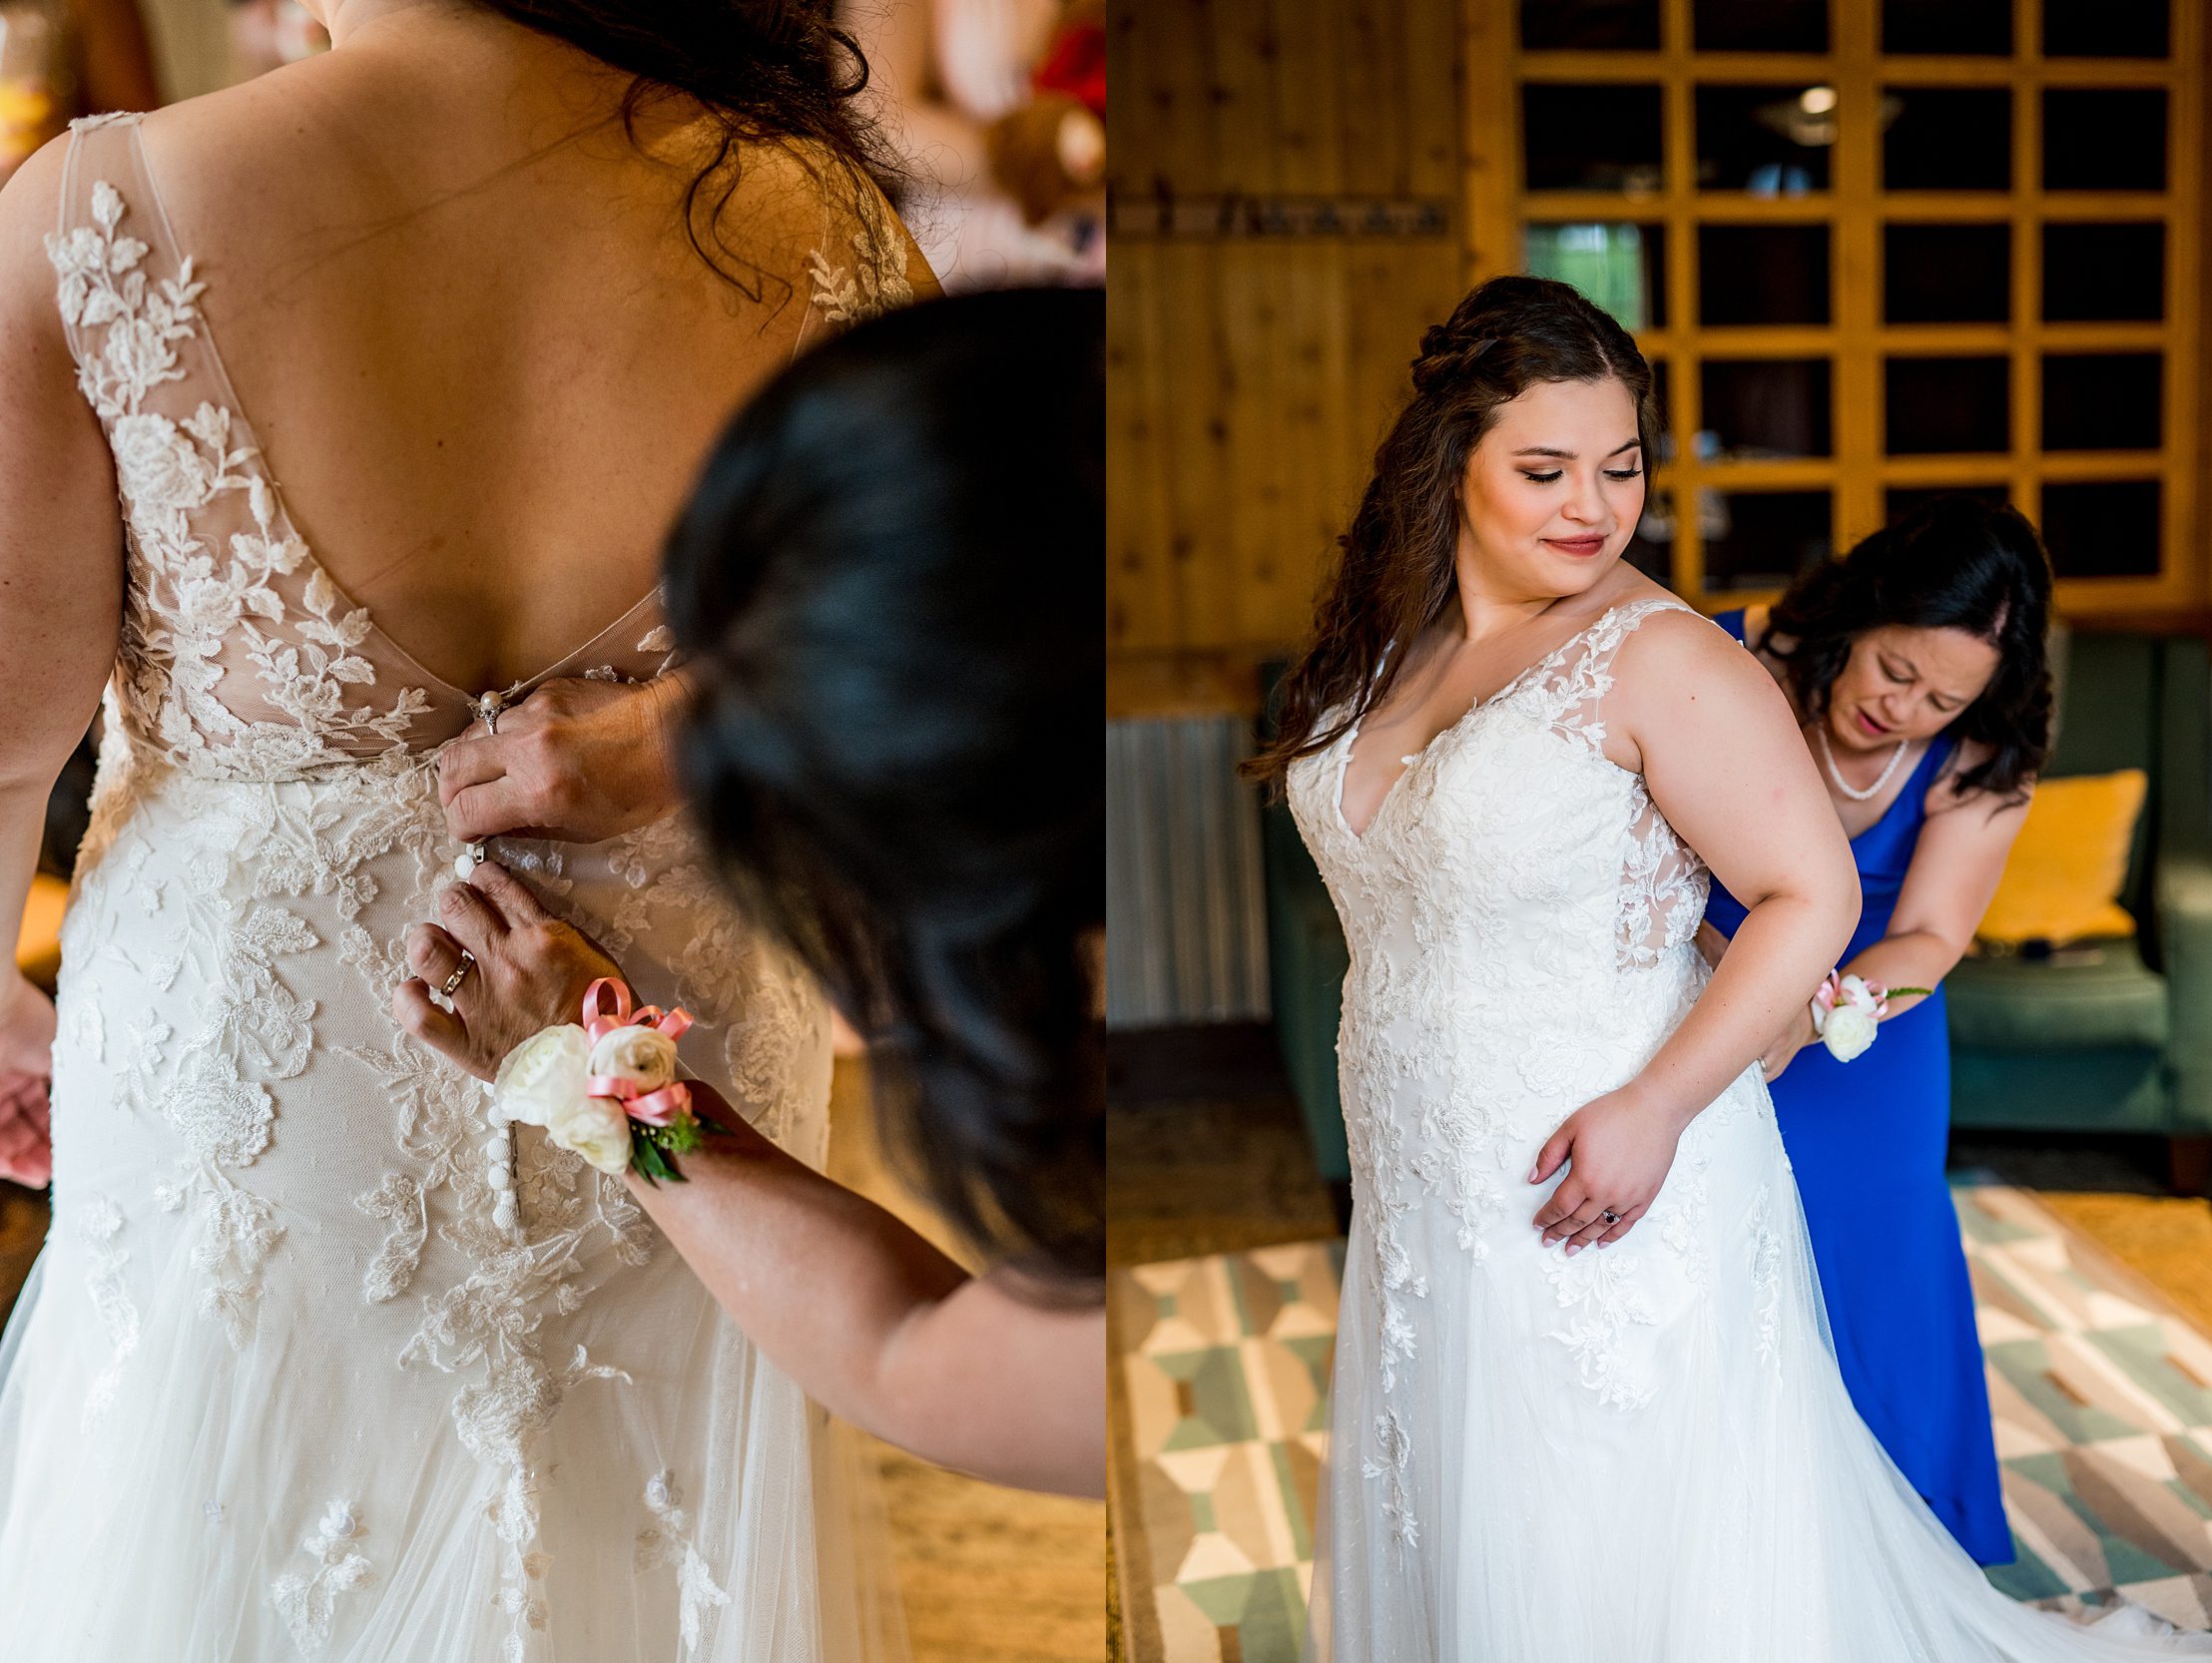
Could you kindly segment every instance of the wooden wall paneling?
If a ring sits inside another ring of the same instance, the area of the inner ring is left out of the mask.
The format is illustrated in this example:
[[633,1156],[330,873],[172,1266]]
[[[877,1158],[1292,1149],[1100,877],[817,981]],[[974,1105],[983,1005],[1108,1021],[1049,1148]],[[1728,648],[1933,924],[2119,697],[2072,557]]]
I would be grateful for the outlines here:
[[1160,647],[1176,637],[1173,517],[1169,506],[1169,461],[1165,431],[1167,364],[1156,288],[1161,250],[1156,246],[1132,244],[1113,251],[1113,292],[1107,314],[1108,489],[1107,512],[1108,565],[1106,587],[1109,649]]
[[1286,483],[1280,434],[1290,378],[1281,375],[1282,293],[1286,267],[1298,253],[1256,241],[1213,249],[1224,342],[1220,370],[1229,466],[1216,512],[1224,522],[1228,560],[1215,563],[1228,578],[1227,606],[1211,614],[1190,621],[1209,643],[1254,641],[1262,632],[1277,555],[1284,542]]
[[[1398,69],[1407,115],[1407,191],[1411,195],[1449,197],[1457,188],[1465,159],[1460,129],[1461,46],[1457,10],[1448,0],[1401,0],[1405,42]],[[1491,0],[1497,12],[1510,11],[1508,0]]]
[[1170,490],[1175,616],[1174,637],[1160,645],[1185,648],[1217,642],[1223,622],[1233,616],[1235,573],[1227,541],[1249,507],[1235,495],[1235,450],[1229,416],[1230,365],[1217,268],[1219,249],[1201,244],[1168,243],[1159,247],[1163,279],[1158,292],[1169,381],[1164,397],[1170,435],[1166,469]]
[[1343,189],[1382,196],[1412,195],[1408,125],[1410,113],[1392,66],[1401,60],[1405,50],[1404,6],[1396,0],[1346,0],[1341,7],[1341,54],[1337,64],[1342,90],[1337,119]]

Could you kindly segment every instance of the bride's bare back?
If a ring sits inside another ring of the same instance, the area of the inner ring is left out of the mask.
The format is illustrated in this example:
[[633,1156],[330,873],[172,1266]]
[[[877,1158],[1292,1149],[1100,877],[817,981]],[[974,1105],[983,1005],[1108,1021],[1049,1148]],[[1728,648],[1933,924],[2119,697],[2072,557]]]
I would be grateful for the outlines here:
[[855,186],[840,170],[816,171],[778,146],[752,148],[721,224],[720,274],[686,237],[683,206],[705,127],[648,107],[631,138],[619,115],[627,76],[484,11],[421,7],[374,19],[326,55],[147,119],[143,146],[178,241],[208,285],[200,305],[294,525],[332,580],[431,675],[461,688],[501,688],[545,670],[653,588],[661,541],[728,413],[825,324],[811,300],[809,254],[849,237]]

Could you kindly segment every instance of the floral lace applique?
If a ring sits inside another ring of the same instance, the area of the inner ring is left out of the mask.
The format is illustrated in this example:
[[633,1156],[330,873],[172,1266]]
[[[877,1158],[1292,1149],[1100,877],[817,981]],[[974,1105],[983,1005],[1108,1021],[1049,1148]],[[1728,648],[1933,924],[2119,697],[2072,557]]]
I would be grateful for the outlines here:
[[111,1199],[96,1196],[77,1209],[77,1231],[87,1256],[86,1278],[89,1295],[111,1345],[111,1359],[88,1387],[82,1413],[82,1428],[89,1430],[114,1401],[125,1365],[138,1349],[140,1338],[140,1315],[127,1290],[124,1275],[130,1254],[115,1243],[125,1224],[124,1215]]
[[1617,1247],[1600,1252],[1586,1250],[1570,1259],[1560,1250],[1545,1255],[1544,1271],[1560,1310],[1573,1314],[1565,1327],[1551,1331],[1549,1337],[1565,1346],[1575,1364],[1581,1384],[1610,1408],[1639,1409],[1651,1400],[1658,1383],[1627,1354],[1622,1342],[1630,1327],[1657,1323],[1657,1312],[1635,1279],[1641,1262]]
[[[202,337],[201,282],[188,256],[172,277],[154,278],[145,267],[150,245],[122,231],[130,211],[118,189],[103,179],[91,188],[90,221],[47,237],[62,316],[71,328],[104,335],[104,349],[78,353],[79,387],[108,431],[133,553],[116,686],[128,727],[171,758],[195,757],[206,771],[242,778],[273,777],[402,744],[429,701],[421,688],[398,689],[384,705],[346,703],[349,690],[374,690],[375,670],[358,651],[372,630],[367,612],[347,606],[300,540],[285,527],[256,447],[235,437],[233,411],[205,398],[179,419],[147,404],[158,388],[189,378],[182,350]],[[229,660],[241,654],[258,675],[249,703],[272,714],[248,718],[222,698]],[[222,539],[202,524],[219,503],[242,496],[253,526]]]
[[873,194],[861,187],[859,222],[849,234],[852,265],[833,265],[820,249],[809,252],[806,268],[813,282],[812,301],[830,324],[842,325],[876,316],[886,311],[911,303],[915,294],[905,273],[905,254]]
[[1377,1415],[1373,1429],[1376,1453],[1363,1461],[1363,1477],[1370,1481],[1382,1481],[1386,1487],[1382,1511],[1391,1538],[1399,1547],[1409,1549],[1418,1545],[1418,1524],[1410,1508],[1408,1474],[1410,1443],[1396,1409],[1386,1408]]
[[644,1500],[655,1521],[637,1535],[636,1564],[641,1572],[672,1566],[677,1568],[680,1636],[686,1655],[695,1652],[701,1643],[708,1611],[730,1605],[732,1597],[714,1581],[710,1568],[691,1537],[688,1513],[681,1507],[671,1474],[664,1470],[647,1483]]
[[1780,1317],[1783,1241],[1774,1221],[1770,1190],[1762,1185],[1751,1209],[1754,1222],[1751,1246],[1751,1270],[1757,1355],[1779,1375],[1781,1368]]
[[300,1549],[315,1563],[310,1574],[286,1573],[272,1584],[268,1600],[284,1622],[301,1656],[318,1656],[330,1640],[337,1596],[362,1586],[374,1577],[370,1561],[353,1546],[362,1533],[352,1503],[333,1499]]

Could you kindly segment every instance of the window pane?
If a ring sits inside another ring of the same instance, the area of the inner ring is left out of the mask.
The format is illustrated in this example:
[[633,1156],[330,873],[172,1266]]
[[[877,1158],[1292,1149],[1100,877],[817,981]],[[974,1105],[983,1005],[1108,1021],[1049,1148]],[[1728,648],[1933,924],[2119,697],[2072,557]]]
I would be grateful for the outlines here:
[[1890,455],[2004,452],[2008,447],[2009,363],[2004,357],[1892,357],[1885,360],[1886,452]]
[[1528,190],[1656,191],[1661,186],[1661,92],[1657,86],[1526,83],[1522,89],[1525,171]]
[[1897,112],[1884,133],[1884,188],[1890,190],[2009,190],[2011,186],[2011,90],[2004,88],[1956,89],[1906,87],[1885,90],[1884,115],[1894,106]]
[[1674,459],[1675,447],[1672,426],[1671,365],[1667,357],[1661,356],[1652,359],[1653,395],[1658,411],[1658,456],[1646,461],[1670,462]]
[[2012,51],[2012,0],[1883,0],[1882,50],[1900,54],[1954,54],[2008,56]]
[[2160,89],[2051,89],[2043,93],[2043,184],[2048,190],[2163,190],[2166,185],[2167,113],[2165,92]]
[[1531,274],[1568,282],[1631,330],[1665,326],[1664,228],[1660,225],[1574,223],[1529,225],[1526,230],[1525,269]]
[[2127,0],[2118,6],[2107,0],[2043,0],[2043,50],[2046,56],[2124,57],[2164,58],[2169,55],[2169,8],[2165,0]]
[[1658,0],[1520,0],[1521,41],[1525,50],[1656,50],[1660,44]]
[[1693,13],[1694,43],[1698,51],[1765,51],[1823,53],[1829,51],[1829,22],[1827,0],[1695,0]]
[[2164,228],[2161,224],[2053,223],[2042,227],[2043,261],[2042,316],[2047,321],[2155,321],[2164,318]]
[[1828,226],[1706,226],[1698,228],[1699,317],[1704,325],[1827,323],[1831,317],[1829,236]]
[[1831,498],[1828,490],[1724,493],[1709,488],[1699,492],[1706,588],[1715,591],[1777,589],[1788,586],[1801,572],[1829,559],[1833,551]]
[[1941,322],[2000,322],[2010,320],[2009,227],[2004,225],[1942,225],[1893,224],[1885,227],[1884,318],[1891,323]]
[[2162,441],[2162,358],[2157,352],[2136,353],[2048,354],[2042,358],[2042,445],[2045,450],[2157,449]]
[[1951,497],[1965,497],[1993,506],[2004,506],[2009,500],[2009,488],[2002,484],[1920,487],[1892,487],[1885,492],[1885,514],[1888,523],[1894,523],[1936,501]]
[[1701,86],[1695,90],[1697,182],[1700,189],[1742,190],[1765,196],[1794,195],[1830,187],[1830,149],[1836,140],[1835,89],[1828,86]]
[[1741,460],[1832,455],[1831,418],[1831,364],[1827,358],[1707,361],[1701,367],[1702,421],[1699,455]]
[[2160,566],[2161,490],[2157,481],[2046,483],[2042,490],[2042,534],[2056,574],[2061,577],[2094,577],[2156,575]]

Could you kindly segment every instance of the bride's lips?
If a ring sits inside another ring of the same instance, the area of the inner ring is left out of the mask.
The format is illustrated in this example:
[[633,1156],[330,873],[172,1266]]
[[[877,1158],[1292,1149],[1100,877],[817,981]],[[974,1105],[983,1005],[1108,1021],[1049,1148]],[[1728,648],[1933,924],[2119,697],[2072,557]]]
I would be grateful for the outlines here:
[[1543,540],[1549,546],[1572,557],[1587,557],[1595,554],[1603,548],[1606,540],[1602,535],[1591,535],[1586,537],[1566,538],[1548,538]]

